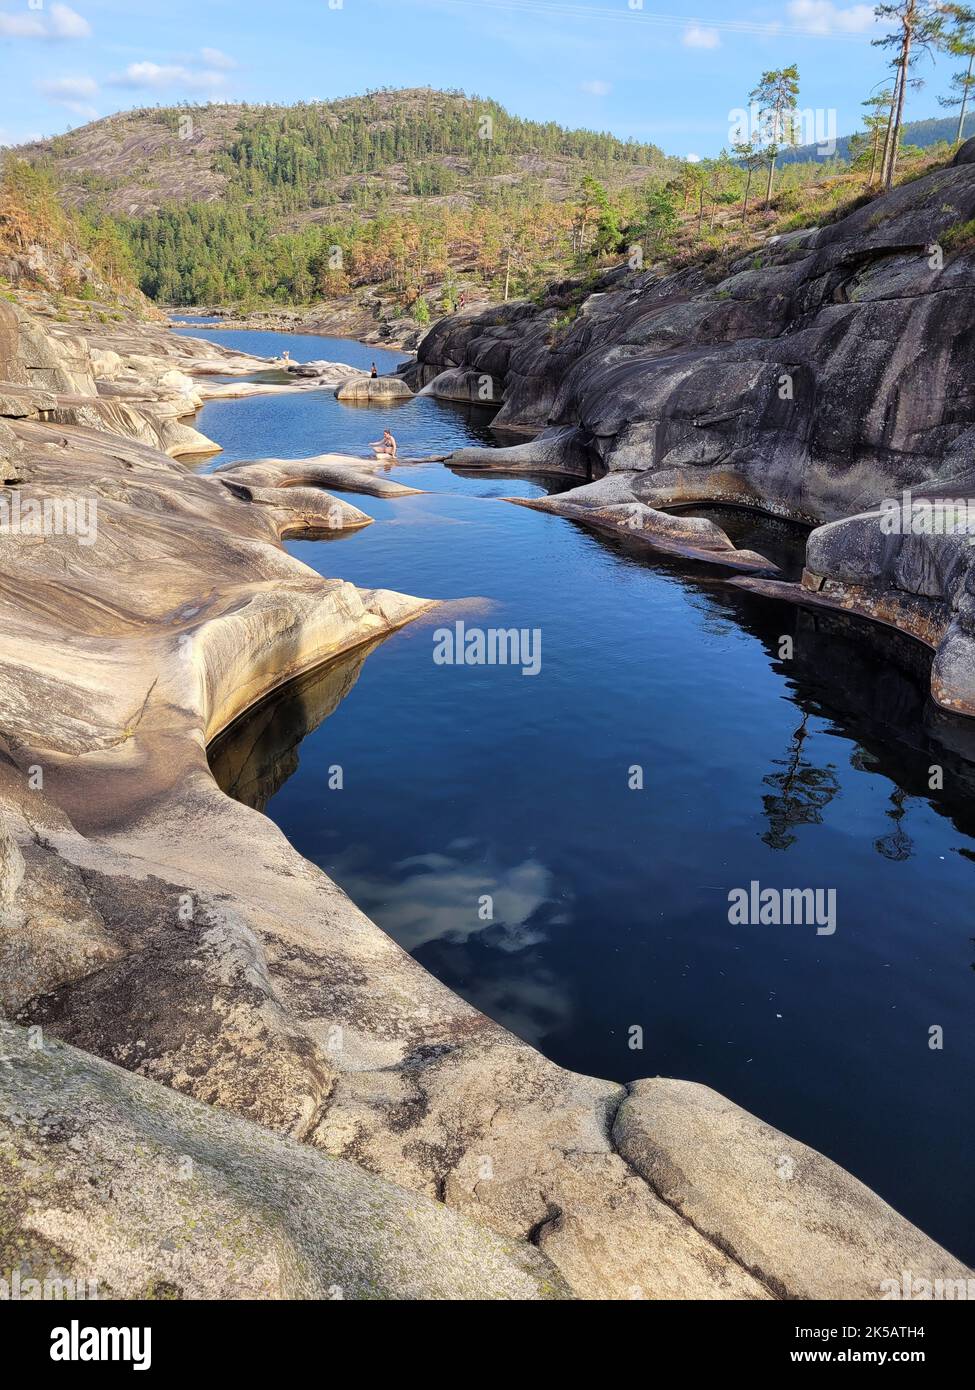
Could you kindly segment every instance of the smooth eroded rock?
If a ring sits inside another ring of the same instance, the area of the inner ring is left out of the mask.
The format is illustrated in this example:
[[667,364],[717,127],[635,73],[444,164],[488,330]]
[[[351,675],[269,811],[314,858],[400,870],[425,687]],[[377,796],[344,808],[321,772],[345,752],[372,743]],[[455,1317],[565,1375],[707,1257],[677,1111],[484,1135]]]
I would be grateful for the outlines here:
[[971,1280],[974,1273],[921,1233],[867,1187],[823,1155],[774,1129],[708,1087],[685,1081],[655,1078],[632,1083],[616,1118],[614,1137],[621,1153],[668,1205],[722,1245],[732,1258],[781,1297],[809,1299],[883,1299],[893,1282],[900,1289],[904,1270],[925,1279]]
[[335,388],[335,396],[339,401],[366,403],[411,399],[413,393],[400,377],[378,377],[358,376],[341,383]]

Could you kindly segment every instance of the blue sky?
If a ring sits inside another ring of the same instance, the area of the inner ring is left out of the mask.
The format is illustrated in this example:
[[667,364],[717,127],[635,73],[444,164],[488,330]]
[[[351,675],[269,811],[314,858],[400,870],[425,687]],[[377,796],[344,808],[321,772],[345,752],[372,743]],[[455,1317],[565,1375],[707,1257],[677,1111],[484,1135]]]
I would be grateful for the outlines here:
[[[743,107],[762,70],[797,61],[802,79],[801,107],[835,111],[839,134],[857,127],[860,100],[886,75],[885,56],[869,42],[877,31],[872,6],[847,0],[788,0],[731,7],[719,0],[701,0],[691,8],[672,0],[348,0],[70,0],[0,0],[0,144],[56,133],[127,107],[205,99],[289,102],[347,95],[382,86],[444,86],[494,98],[516,114],[651,140],[677,156],[712,154],[728,141],[729,111]],[[909,119],[943,114],[936,101],[957,61],[940,58],[936,67],[925,61],[919,70],[926,88],[910,97]]]

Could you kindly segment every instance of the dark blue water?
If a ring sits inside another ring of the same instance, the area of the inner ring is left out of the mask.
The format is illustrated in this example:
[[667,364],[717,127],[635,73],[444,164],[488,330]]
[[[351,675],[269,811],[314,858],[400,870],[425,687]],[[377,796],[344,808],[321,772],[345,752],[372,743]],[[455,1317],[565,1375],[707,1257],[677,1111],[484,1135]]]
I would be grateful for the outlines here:
[[[876,629],[800,613],[729,588],[712,571],[658,560],[500,499],[541,490],[527,479],[459,478],[437,464],[398,471],[427,494],[394,501],[354,497],[376,524],[331,544],[295,543],[288,548],[323,573],[442,599],[485,596],[490,612],[464,613],[467,623],[541,630],[541,672],[532,678],[510,667],[437,666],[432,659],[437,616],[399,632],[369,654],[307,679],[222,739],[212,752],[220,782],[266,812],[367,911],[440,979],[564,1066],[622,1081],[656,1073],[700,1080],[843,1164],[948,1248],[975,1257],[971,1170],[975,844],[975,732],[928,707],[926,659],[918,647]],[[376,438],[375,412],[330,413],[312,396],[287,396],[255,416],[255,400],[208,405],[197,424],[231,451],[300,456]],[[836,934],[818,936],[814,926],[731,926],[727,894],[755,879],[764,887],[836,889]],[[447,407],[426,401],[415,417],[417,452],[433,449],[432,437],[482,433]],[[780,525],[751,518],[733,522],[739,539],[794,563],[799,539]],[[944,767],[944,791],[929,790],[931,765]],[[329,791],[328,769],[342,766],[344,788]],[[779,659],[781,636],[794,637],[795,657]],[[493,921],[479,918],[482,896],[493,897]],[[643,768],[643,790],[629,789],[633,766]],[[943,1048],[928,1046],[932,1027],[944,1029]],[[628,1046],[634,1026],[643,1030],[642,1051]]]

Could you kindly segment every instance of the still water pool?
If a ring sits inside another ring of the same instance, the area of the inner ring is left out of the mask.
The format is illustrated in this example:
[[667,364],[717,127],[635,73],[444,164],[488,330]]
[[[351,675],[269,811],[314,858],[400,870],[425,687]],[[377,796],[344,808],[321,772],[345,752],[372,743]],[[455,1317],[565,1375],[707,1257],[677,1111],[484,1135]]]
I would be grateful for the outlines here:
[[[975,935],[975,732],[929,707],[924,652],[881,630],[795,611],[731,588],[712,571],[658,559],[501,499],[543,491],[526,478],[460,477],[436,464],[393,472],[426,493],[394,501],[350,496],[376,519],[367,529],[329,543],[293,542],[288,549],[324,574],[441,599],[486,598],[490,607],[463,613],[466,623],[538,630],[542,665],[534,677],[510,667],[440,666],[432,661],[437,614],[287,690],[213,746],[213,766],[224,787],[262,809],[374,919],[453,989],[565,1066],[620,1081],[657,1073],[701,1081],[840,1162],[957,1255],[974,1260],[971,1141]],[[363,454],[391,411],[348,408],[318,393],[208,404],[196,423],[234,458],[345,451]],[[755,881],[763,887],[835,889],[835,933],[818,935],[815,926],[732,925],[728,894]],[[487,416],[420,399],[395,411],[396,435],[419,455],[491,438]],[[377,352],[348,342],[220,331],[213,337],[228,346],[352,361]],[[737,518],[735,537],[794,565],[801,538],[775,522]],[[343,790],[329,790],[329,768],[342,766]],[[930,789],[932,765],[943,767],[944,789]],[[484,895],[493,898],[493,920],[478,916]],[[782,636],[794,638],[794,657],[782,660]],[[932,1028],[943,1028],[943,1047],[930,1047]]]

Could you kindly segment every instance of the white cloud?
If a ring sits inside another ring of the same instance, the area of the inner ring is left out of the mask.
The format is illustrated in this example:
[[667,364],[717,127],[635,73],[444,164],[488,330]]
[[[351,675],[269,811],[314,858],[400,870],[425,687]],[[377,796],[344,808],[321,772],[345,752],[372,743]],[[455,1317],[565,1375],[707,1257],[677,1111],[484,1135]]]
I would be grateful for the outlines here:
[[77,76],[54,79],[46,79],[37,83],[38,89],[45,95],[53,99],[90,99],[98,94],[98,84],[94,79],[88,76]]
[[693,164],[701,162],[701,155],[694,153],[689,153],[686,157],[686,162]]
[[30,14],[14,15],[4,12],[0,12],[0,37],[10,37],[43,38],[47,37],[47,30],[41,20]]
[[89,37],[92,32],[91,27],[86,19],[68,6],[60,3],[54,3],[48,12],[36,11],[21,13],[0,12],[0,37],[48,40],[57,40]]
[[602,80],[593,79],[583,81],[580,85],[580,90],[594,96],[604,96],[609,94],[612,89],[610,83]]
[[52,36],[56,38],[78,38],[89,37],[92,32],[89,22],[82,16],[68,6],[60,3],[56,3],[51,6],[51,24]]
[[64,100],[59,103],[73,114],[77,116],[85,122],[97,120],[100,114],[97,107],[85,102]]
[[86,119],[92,119],[98,115],[97,109],[92,105],[92,101],[97,95],[99,90],[98,83],[90,76],[78,76],[39,80],[36,84],[37,90],[51,101]]
[[207,69],[194,70],[184,65],[161,65],[148,60],[127,65],[124,73],[110,78],[111,85],[128,88],[155,90],[178,87],[200,90],[211,90],[221,87],[226,81],[225,75],[218,71]]
[[218,49],[205,47],[200,50],[203,61],[209,68],[229,70],[237,67],[236,60]]
[[793,24],[808,33],[826,36],[838,33],[850,34],[866,32],[876,21],[874,7],[869,4],[857,4],[847,8],[840,8],[830,0],[790,0],[788,12]]
[[684,45],[691,48],[706,49],[716,49],[721,43],[720,34],[717,29],[703,26],[694,21],[684,31],[682,41]]

